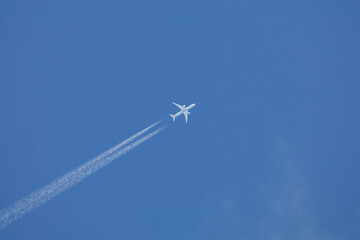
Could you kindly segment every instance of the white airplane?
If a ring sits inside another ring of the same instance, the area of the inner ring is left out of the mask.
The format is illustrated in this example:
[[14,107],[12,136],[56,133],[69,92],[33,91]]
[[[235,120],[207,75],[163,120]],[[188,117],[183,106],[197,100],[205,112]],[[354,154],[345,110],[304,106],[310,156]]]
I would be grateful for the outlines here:
[[188,111],[196,105],[195,103],[190,105],[191,106],[185,107],[187,106],[183,105],[182,106],[174,102],[171,102],[175,105],[180,108],[180,111],[177,113],[173,115],[171,113],[170,115],[172,118],[174,122],[175,120],[175,118],[180,115],[183,114],[184,114],[185,118],[185,122],[187,123],[189,113],[190,115],[190,112]]

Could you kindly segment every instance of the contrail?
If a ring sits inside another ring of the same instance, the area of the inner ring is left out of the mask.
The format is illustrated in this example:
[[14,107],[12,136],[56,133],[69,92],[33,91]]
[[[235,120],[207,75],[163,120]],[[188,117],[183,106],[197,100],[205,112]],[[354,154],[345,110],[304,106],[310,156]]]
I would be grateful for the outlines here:
[[[163,120],[160,120],[156,122],[148,127],[137,133],[120,143],[116,145],[110,149],[104,152],[93,159],[89,161],[90,163],[90,161],[94,163],[118,150],[122,147],[126,145],[134,140],[148,131],[161,122]],[[84,163],[83,167],[85,165]]]
[[127,139],[91,160],[64,175],[27,196],[8,207],[0,211],[0,229],[6,227],[7,225],[20,218],[30,211],[40,206],[54,197],[96,172],[116,159],[130,151],[142,143],[165,129],[167,126],[155,130],[133,142],[132,141],[146,132],[159,123],[159,121]]

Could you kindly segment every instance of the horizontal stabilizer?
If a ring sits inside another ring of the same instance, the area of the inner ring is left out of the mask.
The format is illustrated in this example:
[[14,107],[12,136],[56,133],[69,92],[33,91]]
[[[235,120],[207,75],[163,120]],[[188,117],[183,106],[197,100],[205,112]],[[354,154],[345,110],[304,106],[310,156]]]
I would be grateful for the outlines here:
[[169,114],[172,118],[174,122],[176,117],[175,116],[175,115],[170,114]]

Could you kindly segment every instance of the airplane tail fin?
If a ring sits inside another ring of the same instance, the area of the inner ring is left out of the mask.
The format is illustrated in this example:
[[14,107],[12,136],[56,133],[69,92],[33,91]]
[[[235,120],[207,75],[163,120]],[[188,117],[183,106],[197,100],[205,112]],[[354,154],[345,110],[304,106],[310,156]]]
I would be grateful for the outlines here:
[[175,115],[169,114],[172,118],[173,120],[174,122],[175,120]]

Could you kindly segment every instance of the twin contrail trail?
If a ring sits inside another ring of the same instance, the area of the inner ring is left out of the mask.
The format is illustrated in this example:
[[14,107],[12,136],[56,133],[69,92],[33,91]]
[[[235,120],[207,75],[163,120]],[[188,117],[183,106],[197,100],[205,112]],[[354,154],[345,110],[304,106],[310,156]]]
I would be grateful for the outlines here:
[[151,132],[135,141],[133,141],[154,127],[162,121],[160,120],[134,135],[101,154],[75,169],[69,172],[57,179],[11,205],[11,206],[0,211],[0,229],[6,227],[7,225],[20,218],[30,211],[40,206],[62,192],[83,180],[103,167],[109,164],[116,159],[130,151],[142,143],[165,129],[167,126],[158,129]]

